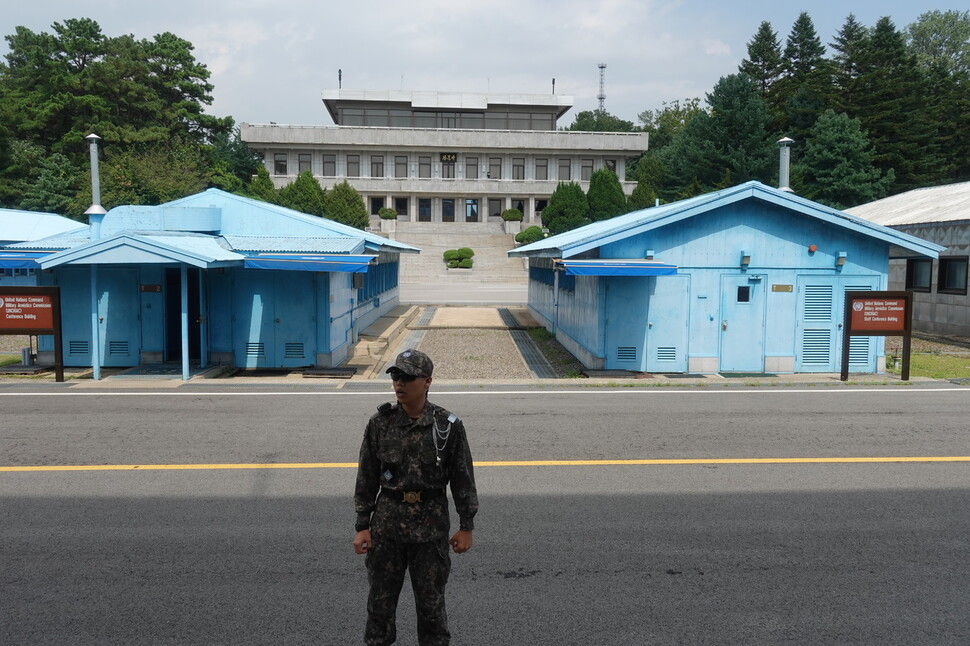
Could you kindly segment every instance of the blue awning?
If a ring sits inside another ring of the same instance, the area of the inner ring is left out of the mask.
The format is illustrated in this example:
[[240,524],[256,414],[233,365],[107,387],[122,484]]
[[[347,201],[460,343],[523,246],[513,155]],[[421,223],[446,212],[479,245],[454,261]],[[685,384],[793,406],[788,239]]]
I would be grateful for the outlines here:
[[341,272],[366,273],[370,264],[376,260],[377,256],[366,255],[298,254],[270,253],[257,253],[244,259],[244,268],[328,272]]
[[566,275],[591,276],[661,276],[678,274],[676,265],[653,260],[604,259],[591,259],[587,260],[554,260],[556,267],[564,269]]
[[44,252],[30,251],[20,251],[2,250],[0,253],[0,269],[40,269],[39,260],[50,255],[55,252],[48,251]]

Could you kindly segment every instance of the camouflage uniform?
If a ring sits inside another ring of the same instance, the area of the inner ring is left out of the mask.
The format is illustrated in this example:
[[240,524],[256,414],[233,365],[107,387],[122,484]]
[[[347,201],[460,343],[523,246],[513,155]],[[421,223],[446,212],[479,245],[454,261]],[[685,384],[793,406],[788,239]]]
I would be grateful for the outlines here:
[[370,529],[373,539],[366,561],[370,586],[365,642],[369,646],[392,645],[396,638],[395,618],[398,599],[408,568],[416,601],[418,638],[420,646],[446,646],[450,640],[443,592],[450,572],[449,539],[450,524],[446,486],[450,485],[462,530],[472,530],[478,504],[470,451],[462,422],[443,408],[427,402],[419,418],[413,421],[397,404],[383,404],[368,422],[361,448],[355,494],[356,530]]

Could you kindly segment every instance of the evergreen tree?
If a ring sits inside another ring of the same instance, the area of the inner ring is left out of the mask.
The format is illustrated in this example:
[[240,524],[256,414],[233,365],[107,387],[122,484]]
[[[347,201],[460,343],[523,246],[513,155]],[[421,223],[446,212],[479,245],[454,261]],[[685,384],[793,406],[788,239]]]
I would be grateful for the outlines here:
[[861,111],[859,81],[864,66],[863,61],[864,52],[867,46],[869,30],[858,22],[853,14],[850,14],[836,36],[831,46],[837,52],[832,60],[833,82],[833,105],[839,110],[854,116]]
[[777,111],[771,128],[798,140],[804,139],[809,129],[816,120],[820,112],[829,106],[832,89],[830,63],[825,57],[825,48],[817,34],[813,22],[808,13],[802,12],[796,20],[786,42],[782,63],[783,73],[771,102]]
[[743,60],[739,67],[739,71],[755,80],[763,96],[767,96],[770,89],[780,76],[782,69],[782,54],[779,40],[769,21],[763,21],[760,25],[758,31],[747,45],[748,58]]
[[737,74],[721,78],[713,90],[706,98],[710,112],[700,112],[690,121],[669,146],[659,152],[658,157],[667,173],[662,197],[678,198],[686,193],[707,192],[728,182],[741,183],[751,180],[770,181],[774,173],[773,154],[773,142],[767,131],[768,110],[756,83],[747,75]]
[[305,213],[322,217],[326,216],[325,204],[326,200],[325,192],[310,171],[302,171],[295,180],[277,191],[277,203],[285,207]]
[[883,171],[894,170],[896,181],[892,192],[899,192],[932,184],[945,173],[938,143],[937,125],[931,120],[926,99],[927,89],[916,65],[915,58],[907,49],[903,37],[889,18],[881,18],[866,39],[862,55],[862,67],[858,82],[860,110],[854,117],[858,118],[876,150],[874,164]]
[[260,165],[245,190],[244,195],[251,198],[274,204],[278,202],[277,191],[267,169]]
[[970,75],[970,11],[944,11],[935,10],[921,14],[915,22],[907,27],[907,38],[911,50],[916,56],[918,65],[926,69],[938,67],[947,75]]
[[639,159],[636,173],[637,183],[628,201],[627,210],[632,211],[654,206],[659,196],[659,192],[664,183],[665,170],[657,155],[648,152]]
[[848,208],[884,197],[893,181],[893,170],[884,173],[873,165],[874,150],[862,130],[858,120],[828,109],[820,117],[811,132],[800,161],[793,169],[793,176],[798,178],[796,185],[799,193],[810,199],[840,209]]
[[577,113],[572,124],[563,130],[571,131],[604,132],[634,132],[638,129],[632,122],[621,119],[604,110],[598,110],[591,111],[582,111]]
[[70,161],[66,156],[54,153],[42,161],[37,181],[26,187],[19,205],[20,209],[36,211],[58,213],[65,213],[78,189],[80,181],[83,175]]
[[574,182],[560,182],[551,196],[546,208],[542,211],[541,218],[543,225],[554,235],[583,226],[589,223],[587,216],[589,208],[587,198],[579,184]]
[[616,174],[607,168],[595,170],[591,175],[587,198],[589,211],[588,216],[591,221],[596,221],[608,219],[626,212],[627,200]]
[[363,229],[369,225],[369,216],[363,198],[346,180],[334,186],[331,190],[326,192],[324,199],[324,208],[327,218],[355,228]]

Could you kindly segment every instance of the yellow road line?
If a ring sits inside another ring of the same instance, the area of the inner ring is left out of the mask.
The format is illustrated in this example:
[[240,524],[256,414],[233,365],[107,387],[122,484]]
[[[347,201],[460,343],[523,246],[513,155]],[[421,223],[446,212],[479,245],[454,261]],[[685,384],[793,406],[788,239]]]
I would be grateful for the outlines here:
[[[483,461],[475,462],[476,467],[618,466],[691,465],[795,464],[876,463],[970,462],[970,456],[900,456],[896,457],[831,457],[809,458],[740,458],[654,459],[598,460],[532,460],[510,461]],[[61,471],[120,471],[143,470],[229,470],[252,469],[315,469],[356,468],[356,462],[331,462],[327,463],[252,463],[220,464],[153,464],[131,465],[96,465],[0,466],[0,472]]]

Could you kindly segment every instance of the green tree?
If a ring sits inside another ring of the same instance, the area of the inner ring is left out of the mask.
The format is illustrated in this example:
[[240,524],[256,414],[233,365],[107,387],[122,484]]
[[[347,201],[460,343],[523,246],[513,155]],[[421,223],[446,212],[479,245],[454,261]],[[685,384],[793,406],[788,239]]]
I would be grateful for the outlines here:
[[21,208],[20,202],[28,188],[38,181],[44,160],[47,156],[43,147],[38,144],[20,139],[7,139],[4,157],[7,163],[0,167],[0,206],[7,208]]
[[849,15],[837,34],[831,46],[836,53],[832,60],[833,84],[834,93],[833,102],[836,108],[849,114],[857,114],[861,111],[859,80],[864,67],[863,59],[870,31],[857,21],[853,13]]
[[763,21],[755,35],[747,45],[748,58],[743,59],[739,67],[739,71],[755,80],[763,96],[767,96],[773,85],[781,75],[782,67],[782,55],[781,46],[776,33],[768,21]]
[[583,226],[589,223],[587,215],[589,210],[587,198],[579,184],[574,182],[560,182],[551,196],[546,208],[542,211],[541,218],[543,225],[554,235]]
[[274,204],[278,202],[277,191],[267,169],[260,165],[243,193],[246,196],[266,202]]
[[[151,145],[135,146],[109,156],[100,164],[101,204],[107,209],[121,205],[157,205],[200,192],[206,188],[208,181],[206,162],[201,150],[193,144],[178,140],[174,140],[165,145]],[[85,181],[68,208],[68,215],[79,218],[91,204],[91,186]]]
[[662,102],[660,110],[645,110],[638,115],[642,130],[648,132],[650,136],[649,143],[651,151],[655,151],[668,145],[693,117],[702,111],[699,98],[690,98],[680,101]]
[[239,193],[244,192],[244,185],[251,181],[259,168],[263,166],[261,156],[248,147],[241,139],[238,127],[234,127],[228,132],[219,132],[212,137],[211,141],[205,148],[209,160],[213,168],[213,185],[224,190]]
[[310,171],[302,171],[294,181],[278,190],[277,195],[277,203],[282,206],[308,214],[320,216],[326,216],[326,195],[324,190],[313,176]]
[[626,212],[627,200],[616,174],[607,168],[596,170],[591,174],[589,188],[587,192],[588,216],[591,221],[596,221],[609,219]]
[[773,175],[773,143],[767,132],[768,110],[755,82],[747,75],[737,74],[721,78],[713,90],[706,98],[710,112],[701,112],[690,121],[669,146],[658,153],[659,160],[667,173],[662,197],[677,197],[685,194],[712,190],[728,181],[739,183],[751,180],[769,181]]
[[5,64],[0,66],[0,109],[11,136],[39,143],[48,151],[68,154],[78,166],[85,151],[83,138],[92,131],[102,137],[106,144],[134,145],[147,142],[162,143],[175,138],[200,144],[231,126],[231,120],[216,119],[204,113],[204,108],[212,102],[208,70],[193,58],[191,44],[169,33],[158,35],[152,40],[136,40],[131,36],[107,37],[95,20],[82,18],[52,24],[53,33],[36,33],[24,27],[16,27],[15,33],[6,37],[9,49]]
[[776,111],[770,129],[784,133],[797,140],[803,140],[821,112],[829,107],[832,90],[830,62],[825,58],[825,48],[817,34],[812,20],[807,12],[802,12],[798,17],[787,40],[783,55],[782,77],[775,86],[771,102]]
[[638,130],[632,122],[621,119],[604,110],[597,109],[592,111],[582,111],[577,113],[572,124],[563,130],[572,131],[607,132],[634,132]]
[[954,10],[944,11],[935,10],[921,14],[915,22],[907,27],[906,34],[910,49],[916,56],[917,63],[922,67],[927,68],[940,67],[947,75],[970,74],[970,11],[960,11]]
[[906,47],[904,38],[889,18],[881,18],[866,39],[861,58],[862,62],[857,85],[860,109],[858,113],[848,115],[858,118],[876,150],[874,164],[883,171],[894,170],[896,181],[892,192],[898,192],[931,184],[945,174],[944,163],[940,153],[938,124],[933,121],[930,110],[932,103],[927,101],[927,87],[916,63],[915,57]]
[[638,210],[650,207],[655,205],[664,184],[665,170],[662,163],[656,154],[649,152],[639,158],[636,175],[637,183],[628,201],[627,207],[629,211]]
[[326,217],[346,225],[361,229],[367,227],[369,223],[369,216],[364,201],[358,192],[346,181],[336,185],[325,194],[324,203]]
[[36,182],[26,187],[19,205],[21,209],[27,210],[58,213],[65,213],[78,189],[83,175],[70,161],[66,156],[55,153],[43,160]]
[[793,176],[798,178],[797,187],[799,193],[810,199],[840,209],[848,208],[884,197],[893,181],[893,171],[883,172],[873,165],[874,150],[863,132],[858,120],[828,109],[821,115],[810,134],[800,161],[793,169]]

